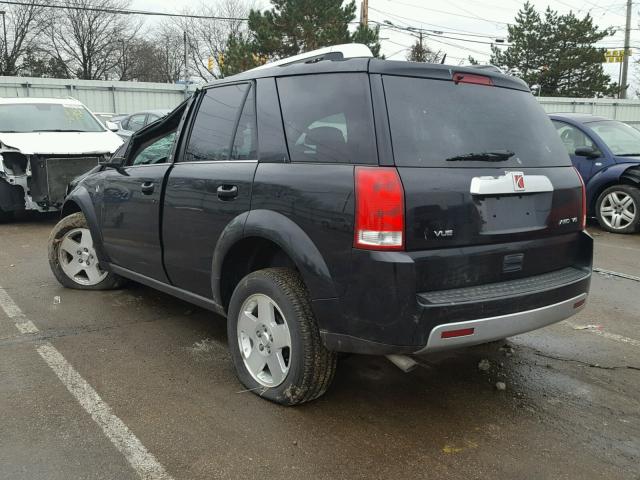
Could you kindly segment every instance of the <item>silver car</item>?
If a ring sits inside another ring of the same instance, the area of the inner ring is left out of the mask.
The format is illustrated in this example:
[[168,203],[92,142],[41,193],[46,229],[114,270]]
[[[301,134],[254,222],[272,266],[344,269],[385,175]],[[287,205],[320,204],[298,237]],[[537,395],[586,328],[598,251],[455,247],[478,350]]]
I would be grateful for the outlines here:
[[116,132],[122,139],[126,140],[134,133],[141,129],[143,127],[167,115],[172,109],[156,109],[154,110],[150,110],[134,113],[123,118],[117,122],[119,128]]

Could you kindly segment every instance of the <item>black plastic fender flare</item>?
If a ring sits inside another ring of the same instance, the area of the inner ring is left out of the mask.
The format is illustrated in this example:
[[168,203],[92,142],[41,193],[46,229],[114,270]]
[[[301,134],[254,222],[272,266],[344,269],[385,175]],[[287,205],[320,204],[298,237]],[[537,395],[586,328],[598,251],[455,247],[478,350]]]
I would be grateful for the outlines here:
[[332,277],[322,255],[310,237],[294,222],[282,214],[269,210],[253,210],[239,215],[230,222],[220,236],[213,256],[212,267],[212,289],[214,301],[219,304],[223,303],[220,289],[222,274],[222,268],[226,256],[233,246],[242,239],[253,237],[261,238],[271,241],[279,246],[292,260],[298,269],[313,300],[333,298],[337,297]]
[[83,213],[87,221],[88,226],[90,230],[96,253],[101,264],[107,266],[110,264],[110,259],[104,248],[102,233],[99,227],[99,222],[91,196],[85,186],[79,185],[67,196],[61,210],[61,218],[79,211]]

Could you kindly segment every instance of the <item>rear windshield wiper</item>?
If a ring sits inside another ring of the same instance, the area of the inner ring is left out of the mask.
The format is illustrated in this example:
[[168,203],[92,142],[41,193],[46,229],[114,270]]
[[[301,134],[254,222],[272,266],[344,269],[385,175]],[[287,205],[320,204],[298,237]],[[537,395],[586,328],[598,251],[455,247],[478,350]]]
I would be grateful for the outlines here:
[[622,154],[618,154],[617,156],[625,157],[629,157],[640,156],[640,153],[624,153]]
[[515,155],[515,153],[508,150],[502,151],[494,151],[471,153],[455,156],[446,159],[446,161],[491,161],[496,162],[505,161]]

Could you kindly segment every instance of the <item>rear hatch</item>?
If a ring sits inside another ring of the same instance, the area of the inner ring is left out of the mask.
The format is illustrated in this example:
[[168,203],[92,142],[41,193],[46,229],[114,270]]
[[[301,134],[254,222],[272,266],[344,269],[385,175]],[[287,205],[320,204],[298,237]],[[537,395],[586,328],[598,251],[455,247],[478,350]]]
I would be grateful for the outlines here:
[[[394,158],[405,191],[405,246],[408,251],[449,250],[430,254],[435,259],[451,258],[458,271],[454,277],[459,280],[444,285],[433,280],[423,282],[423,289],[451,288],[486,281],[501,281],[563,268],[577,263],[571,252],[571,242],[576,242],[581,230],[582,193],[580,180],[552,124],[531,93],[518,81],[510,81],[505,76],[449,72],[446,79],[383,75]],[[446,263],[430,263],[446,269]],[[510,259],[500,252],[510,253]]]

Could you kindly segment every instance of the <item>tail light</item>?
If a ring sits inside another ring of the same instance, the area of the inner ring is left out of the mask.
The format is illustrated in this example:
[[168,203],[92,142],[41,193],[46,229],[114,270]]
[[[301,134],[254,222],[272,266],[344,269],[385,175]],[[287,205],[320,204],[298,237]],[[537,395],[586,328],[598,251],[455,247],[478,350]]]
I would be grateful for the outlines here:
[[586,227],[587,212],[586,191],[586,187],[583,179],[581,175],[578,170],[574,167],[577,175],[580,180],[582,193],[582,205],[581,228],[583,231]]
[[372,250],[402,250],[404,246],[404,192],[400,178],[396,169],[391,167],[355,167],[355,186],[356,202],[354,247]]

